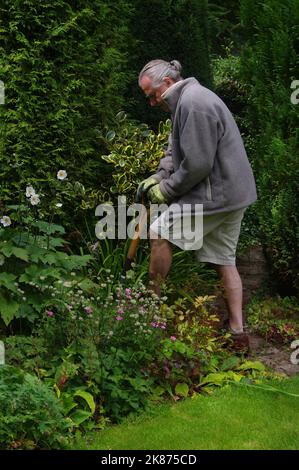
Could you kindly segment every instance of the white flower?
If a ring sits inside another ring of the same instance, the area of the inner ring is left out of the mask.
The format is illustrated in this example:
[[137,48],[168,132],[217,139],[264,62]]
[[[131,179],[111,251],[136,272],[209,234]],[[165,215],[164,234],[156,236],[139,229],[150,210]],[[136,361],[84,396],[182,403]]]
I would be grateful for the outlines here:
[[0,254],[0,266],[2,266],[4,264],[5,260],[4,256]]
[[28,198],[35,195],[36,194],[34,188],[31,186],[27,186],[26,189],[26,197]]
[[59,170],[57,173],[57,179],[62,180],[64,180],[67,176],[67,172],[64,170]]
[[63,204],[62,203],[58,203],[57,202],[56,207],[61,208]]
[[11,224],[11,220],[9,216],[3,216],[0,220],[1,224],[5,227],[10,226]]
[[31,205],[36,205],[40,203],[40,199],[38,194],[35,194],[30,197],[30,201]]
[[63,281],[63,286],[65,287],[69,287],[68,288],[72,286],[72,282],[70,281],[65,281],[64,283]]

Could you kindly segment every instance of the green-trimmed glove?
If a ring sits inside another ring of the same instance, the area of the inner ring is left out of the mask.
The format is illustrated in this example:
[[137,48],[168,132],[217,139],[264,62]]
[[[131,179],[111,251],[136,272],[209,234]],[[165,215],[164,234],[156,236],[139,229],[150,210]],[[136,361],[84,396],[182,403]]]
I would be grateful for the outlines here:
[[147,193],[147,192],[150,188],[158,183],[157,179],[154,177],[152,176],[142,181],[139,185],[137,189],[135,201],[137,203],[141,202],[142,196],[143,194]]
[[163,204],[168,202],[168,198],[162,193],[159,183],[150,188],[147,193],[147,197],[150,202],[154,204]]

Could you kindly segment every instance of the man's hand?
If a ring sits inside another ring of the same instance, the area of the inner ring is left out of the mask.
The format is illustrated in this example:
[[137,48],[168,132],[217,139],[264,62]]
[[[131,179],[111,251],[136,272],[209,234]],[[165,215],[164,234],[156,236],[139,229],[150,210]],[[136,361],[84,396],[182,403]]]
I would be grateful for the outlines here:
[[141,202],[142,198],[142,194],[143,196],[152,186],[157,185],[158,180],[154,177],[152,176],[142,181],[139,185],[137,189],[135,201],[137,203]]
[[168,199],[162,192],[159,184],[156,184],[149,189],[147,193],[147,197],[150,202],[154,204],[163,204],[168,202]]

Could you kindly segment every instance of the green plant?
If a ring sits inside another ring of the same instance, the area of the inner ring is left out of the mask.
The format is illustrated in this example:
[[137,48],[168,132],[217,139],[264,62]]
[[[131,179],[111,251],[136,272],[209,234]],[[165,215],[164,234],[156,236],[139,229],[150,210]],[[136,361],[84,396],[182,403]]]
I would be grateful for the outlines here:
[[150,365],[151,374],[156,377],[156,382],[158,386],[154,391],[154,396],[159,396],[166,393],[173,397],[191,395],[197,390],[200,378],[213,371],[217,370],[226,354],[224,348],[225,338],[219,332],[217,327],[218,317],[211,312],[214,296],[199,296],[191,300],[184,298],[178,299],[168,308],[162,307],[161,313],[166,317],[169,328],[168,336],[161,341],[156,361]]
[[[49,196],[48,178],[57,167],[66,168],[73,181],[80,179],[84,186],[97,188],[107,173],[104,163],[96,156],[105,149],[99,135],[123,105],[125,88],[131,73],[127,65],[127,45],[131,36],[128,28],[131,12],[131,1],[120,0],[116,3],[102,0],[90,0],[74,3],[64,0],[53,0],[40,3],[29,1],[25,4],[16,0],[3,0],[1,4],[0,76],[5,85],[5,104],[0,106],[0,128],[1,180],[0,199],[9,204],[14,198],[13,194],[30,179],[34,187],[45,182],[45,194]],[[74,223],[73,215],[78,205],[76,199],[70,202],[64,224],[68,226]]]
[[252,330],[265,337],[266,340],[272,341],[285,344],[289,344],[294,340],[298,339],[299,335],[299,310],[298,299],[294,297],[288,297],[282,298],[278,296],[277,297],[259,300],[260,299],[255,299],[247,306],[247,320],[248,324]]
[[130,23],[130,30],[135,42],[130,45],[130,52],[129,61],[130,67],[135,73],[128,86],[126,109],[133,118],[157,128],[160,120],[164,119],[163,113],[156,108],[152,110],[140,92],[137,81],[138,75],[144,65],[151,60],[158,58],[170,61],[177,58],[182,64],[184,77],[194,76],[204,84],[209,86],[211,78],[209,59],[208,28],[208,2],[204,0],[158,0],[153,0],[150,4],[140,0],[133,0],[134,10]]
[[[39,219],[39,210],[35,207],[40,201],[39,195],[35,193],[27,197],[30,201],[9,207],[11,216],[5,215],[1,220],[3,226],[0,230],[0,248],[1,262],[0,285],[0,314],[6,326],[15,318],[24,318],[32,323],[39,317],[40,312],[46,308],[49,304],[53,304],[53,282],[66,282],[72,278],[73,273],[76,277],[76,272],[86,266],[91,258],[91,255],[72,255],[65,252],[66,241],[60,236],[64,234],[64,228],[59,225]],[[77,282],[82,281],[82,276],[78,275]],[[30,209],[30,203],[34,206]],[[56,301],[61,302],[61,298]]]
[[298,289],[298,207],[297,203],[299,191],[298,182],[297,144],[298,140],[297,123],[298,108],[291,100],[291,84],[297,77],[298,60],[296,51],[298,31],[298,14],[297,1],[293,0],[283,3],[276,0],[266,0],[262,2],[256,2],[252,0],[241,0],[241,19],[246,40],[241,56],[240,78],[243,83],[247,83],[248,109],[246,120],[250,129],[251,139],[249,150],[251,160],[256,177],[259,196],[256,206],[256,212],[259,219],[261,239],[269,259],[276,287],[282,295],[293,295]]
[[138,124],[128,118],[124,112],[121,112],[116,115],[113,128],[112,125],[104,137],[109,154],[101,156],[101,159],[108,163],[110,168],[110,177],[107,182],[103,182],[101,191],[92,191],[88,193],[82,203],[82,208],[94,207],[96,201],[116,203],[118,196],[126,196],[128,205],[134,202],[135,192],[140,181],[152,173],[156,172],[160,159],[164,156],[164,152],[167,146],[170,129],[170,119],[165,122],[160,122],[157,134],[153,131],[145,124]]
[[33,376],[14,367],[3,364],[0,368],[0,433],[1,449],[30,449],[34,448],[47,449],[55,449],[60,448],[66,445],[65,435],[70,427],[70,423],[63,416],[63,410],[53,391],[49,387]]
[[[165,321],[159,314],[163,301],[158,300],[156,295],[139,284],[130,288],[117,284],[111,274],[107,273],[106,282],[93,283],[89,281],[87,290],[75,280],[60,284],[54,284],[52,291],[54,295],[53,302],[43,313],[33,332],[33,336],[42,339],[42,346],[39,345],[36,360],[32,357],[32,340],[25,348],[22,341],[9,340],[8,357],[10,361],[18,361],[22,351],[31,357],[23,359],[28,368],[32,367],[35,372],[61,393],[61,398],[66,400],[67,416],[77,425],[90,426],[91,419],[95,421],[95,425],[101,427],[105,416],[117,421],[122,416],[145,406],[154,380],[148,374],[148,364],[154,360],[161,338],[168,334]],[[93,397],[97,411],[80,407],[72,408],[77,404],[78,390],[82,390]],[[12,350],[13,343],[20,351]],[[57,301],[63,298],[63,302]]]

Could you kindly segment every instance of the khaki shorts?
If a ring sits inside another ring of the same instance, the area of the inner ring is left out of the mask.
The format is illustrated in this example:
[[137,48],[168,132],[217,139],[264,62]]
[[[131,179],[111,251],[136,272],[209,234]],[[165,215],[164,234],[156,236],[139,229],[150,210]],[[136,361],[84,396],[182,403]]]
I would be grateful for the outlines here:
[[[236,250],[240,232],[241,224],[244,215],[245,207],[234,211],[209,215],[195,215],[192,219],[201,218],[202,222],[200,231],[200,235],[194,243],[190,242],[190,238],[188,235],[183,237],[181,228],[182,216],[176,220],[174,217],[170,224],[168,223],[165,230],[165,217],[166,211],[151,224],[150,230],[156,237],[160,237],[168,240],[179,247],[184,250],[193,250],[198,261],[203,262],[207,262],[219,265],[235,265],[236,261]],[[194,228],[195,224],[193,219],[192,227]]]

